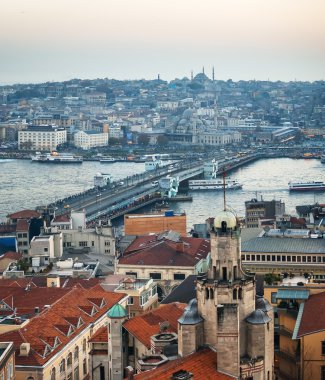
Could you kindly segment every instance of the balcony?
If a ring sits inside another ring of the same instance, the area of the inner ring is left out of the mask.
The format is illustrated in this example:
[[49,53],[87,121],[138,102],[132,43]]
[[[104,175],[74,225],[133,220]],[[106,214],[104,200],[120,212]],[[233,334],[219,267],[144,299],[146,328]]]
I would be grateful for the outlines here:
[[280,325],[278,329],[279,334],[284,336],[292,338],[290,337],[292,337],[293,331],[287,328],[282,325]]
[[276,353],[278,357],[287,361],[289,361],[292,363],[299,363],[300,359],[300,357],[299,353],[297,353],[280,348]]

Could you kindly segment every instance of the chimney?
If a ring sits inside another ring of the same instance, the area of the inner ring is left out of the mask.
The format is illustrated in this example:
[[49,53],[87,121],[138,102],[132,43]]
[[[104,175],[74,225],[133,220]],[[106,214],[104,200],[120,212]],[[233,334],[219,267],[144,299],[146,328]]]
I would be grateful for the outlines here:
[[132,366],[129,366],[125,368],[125,378],[128,380],[133,380],[134,378],[134,370]]
[[30,344],[28,343],[22,343],[20,346],[20,356],[28,356],[30,351]]

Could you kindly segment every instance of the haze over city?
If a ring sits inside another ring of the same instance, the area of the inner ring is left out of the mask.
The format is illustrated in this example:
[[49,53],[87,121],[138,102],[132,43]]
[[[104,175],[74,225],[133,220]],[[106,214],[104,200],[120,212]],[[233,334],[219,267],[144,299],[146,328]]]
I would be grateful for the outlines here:
[[324,45],[325,35],[324,23],[325,13],[325,3],[321,0],[302,0],[298,1],[224,0],[213,1],[181,0],[137,0],[83,1],[71,0],[43,1],[3,0],[1,5],[0,28],[0,48],[2,53],[0,63],[0,84],[57,81],[79,78],[154,79],[159,73],[162,79],[170,80],[176,77],[190,76],[191,70],[196,74],[204,68],[209,77],[214,66],[217,79],[250,80],[301,80],[311,81],[324,79],[325,55]]

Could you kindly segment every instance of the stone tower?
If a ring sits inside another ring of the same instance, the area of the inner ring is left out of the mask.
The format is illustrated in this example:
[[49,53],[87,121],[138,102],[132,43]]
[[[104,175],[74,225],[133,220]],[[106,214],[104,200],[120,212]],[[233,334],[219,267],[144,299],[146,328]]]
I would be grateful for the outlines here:
[[180,356],[185,356],[196,351],[203,343],[203,321],[202,317],[198,314],[198,306],[197,299],[192,299],[188,305],[185,309],[183,314],[178,320],[178,352]]
[[211,259],[207,275],[197,277],[197,296],[199,313],[204,318],[204,343],[213,346],[218,352],[218,370],[228,373],[236,377],[240,377],[240,359],[247,354],[247,338],[246,334],[247,324],[245,320],[255,309],[255,292],[254,279],[250,277],[243,271],[241,263],[241,240],[239,223],[234,213],[226,208],[216,216],[210,232],[211,242]]
[[127,314],[125,309],[119,304],[116,304],[108,311],[107,316],[109,317],[108,330],[108,349],[109,371],[109,379],[114,380],[119,380],[123,379],[123,352],[122,329],[122,325],[126,318]]

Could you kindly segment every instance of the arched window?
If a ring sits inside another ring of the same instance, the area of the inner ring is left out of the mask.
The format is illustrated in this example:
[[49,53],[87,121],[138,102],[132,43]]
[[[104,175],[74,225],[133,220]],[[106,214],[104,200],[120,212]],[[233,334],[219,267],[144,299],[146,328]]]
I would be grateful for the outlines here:
[[56,380],[56,369],[54,368],[52,368],[51,373],[51,380]]
[[74,350],[74,359],[75,361],[79,359],[79,348],[77,345]]
[[34,380],[34,377],[30,376],[29,377],[28,376],[26,380]]
[[222,232],[226,232],[227,230],[227,224],[224,220],[223,222],[222,220],[221,225]]
[[237,288],[234,288],[233,291],[233,300],[237,300]]
[[213,289],[210,289],[210,299],[214,299],[214,293]]
[[66,361],[67,365],[68,368],[72,366],[72,353],[69,353],[69,354]]
[[242,298],[242,291],[243,293],[242,288],[239,288],[238,295],[238,299],[241,300]]
[[87,348],[86,339],[84,339],[83,342],[83,346],[82,346],[83,348],[83,352],[86,352],[86,346]]
[[60,372],[61,374],[65,372],[65,361],[63,358],[62,361],[60,363]]
[[209,289],[206,288],[205,291],[205,298],[208,299],[209,299]]

